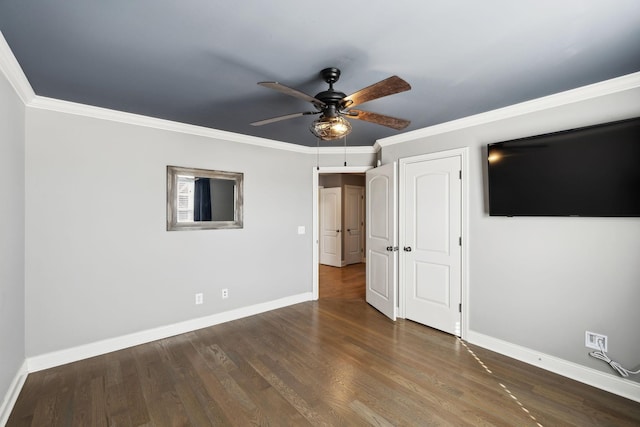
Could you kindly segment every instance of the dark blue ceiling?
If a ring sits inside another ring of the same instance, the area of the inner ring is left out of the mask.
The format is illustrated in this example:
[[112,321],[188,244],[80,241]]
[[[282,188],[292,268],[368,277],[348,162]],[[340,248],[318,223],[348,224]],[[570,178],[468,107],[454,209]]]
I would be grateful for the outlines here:
[[[287,0],[226,2],[197,0],[177,2],[150,0],[122,1],[41,0],[0,1],[0,29],[37,95],[314,147],[317,139],[308,131],[313,115],[257,127],[249,126],[252,121],[313,109],[310,104],[255,84],[260,81],[278,81],[312,95],[327,88],[318,71],[331,65],[343,70],[336,89],[348,94],[395,74],[410,82],[413,90],[362,104],[357,108],[411,120],[409,131],[640,71],[640,0],[580,0],[517,2],[503,0],[439,2],[354,0],[336,3],[315,3]],[[353,132],[347,139],[348,145],[365,146],[399,131],[353,119]]]

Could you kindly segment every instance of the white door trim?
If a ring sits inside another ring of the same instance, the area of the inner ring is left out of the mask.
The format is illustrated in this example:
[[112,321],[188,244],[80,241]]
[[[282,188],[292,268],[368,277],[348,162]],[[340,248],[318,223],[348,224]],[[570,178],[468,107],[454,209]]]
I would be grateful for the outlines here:
[[[402,210],[405,203],[404,190],[405,184],[403,171],[407,164],[456,156],[461,156],[462,179],[461,216],[462,251],[461,270],[461,299],[462,303],[461,324],[461,338],[466,340],[469,330],[469,251],[470,244],[469,231],[469,216],[468,211],[469,201],[469,184],[468,180],[469,172],[468,158],[469,147],[460,148],[399,159],[399,210],[401,211],[399,217],[399,238],[401,239],[405,231]],[[399,261],[399,306],[398,317],[406,318],[404,299],[406,294],[404,263]],[[399,241],[399,247],[403,245],[403,241]]]
[[319,299],[319,214],[318,216],[319,203],[318,199],[319,195],[318,187],[319,183],[319,176],[322,172],[323,174],[356,173],[364,173],[368,170],[374,168],[371,166],[355,166],[333,167],[320,167],[318,168],[314,166],[312,170],[312,247],[312,288],[313,300]]

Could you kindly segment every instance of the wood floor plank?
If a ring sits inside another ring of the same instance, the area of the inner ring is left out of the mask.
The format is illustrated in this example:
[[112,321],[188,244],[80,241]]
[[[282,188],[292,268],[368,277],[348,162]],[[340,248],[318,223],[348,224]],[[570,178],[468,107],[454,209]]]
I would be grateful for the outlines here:
[[452,336],[403,319],[393,322],[364,302],[364,265],[341,268],[320,266],[320,301],[302,303],[28,375],[6,426],[245,426],[250,425],[377,426],[607,426],[640,426],[640,404],[588,386],[464,342]]
[[228,421],[235,420],[238,422],[244,422],[248,424],[252,415],[247,416],[243,406],[247,406],[244,396],[238,396],[234,391],[229,392],[210,369],[206,362],[196,350],[195,352],[187,355],[190,363],[193,367],[194,371],[198,373],[208,396],[215,401],[217,406],[221,409],[223,418]]
[[[169,363],[176,368],[174,378],[176,382],[176,391],[188,413],[191,419],[198,422],[192,421],[192,425],[228,425],[229,422],[219,404],[212,398],[204,384],[202,372],[192,365],[186,355],[195,351],[192,342],[188,341],[177,341],[173,345],[169,345],[165,348],[171,359]],[[204,418],[208,419],[208,423],[201,423]]]
[[133,425],[130,418],[128,404],[126,400],[126,391],[120,382],[117,384],[112,384],[107,387],[105,394],[105,400],[108,424],[110,426],[115,426],[128,427]]
[[125,392],[125,397],[128,407],[129,418],[132,424],[136,426],[144,425],[150,422],[149,412],[144,398],[138,370],[133,349],[129,349],[118,352],[121,358],[122,385]]

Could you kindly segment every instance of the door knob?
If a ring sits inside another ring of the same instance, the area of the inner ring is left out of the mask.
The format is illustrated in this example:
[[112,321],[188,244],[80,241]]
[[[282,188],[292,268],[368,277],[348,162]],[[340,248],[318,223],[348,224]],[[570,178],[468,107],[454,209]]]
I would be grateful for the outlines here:
[[387,246],[386,249],[386,251],[393,251],[393,246]]
[[407,246],[403,248],[405,250],[403,251],[410,252],[412,251],[412,248],[409,246]]
[[342,230],[336,230],[337,234],[338,233]]

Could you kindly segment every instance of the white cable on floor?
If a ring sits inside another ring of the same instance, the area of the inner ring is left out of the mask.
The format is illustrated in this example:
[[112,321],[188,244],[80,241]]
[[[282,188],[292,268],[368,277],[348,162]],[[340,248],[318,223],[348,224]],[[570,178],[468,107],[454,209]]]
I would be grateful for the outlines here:
[[636,371],[632,371],[625,368],[619,363],[609,358],[604,350],[602,343],[601,343],[599,339],[598,344],[599,348],[600,346],[600,351],[593,351],[588,354],[593,357],[604,361],[611,366],[614,370],[618,372],[619,375],[623,377],[627,377],[631,374],[635,375],[640,373],[640,369]]

